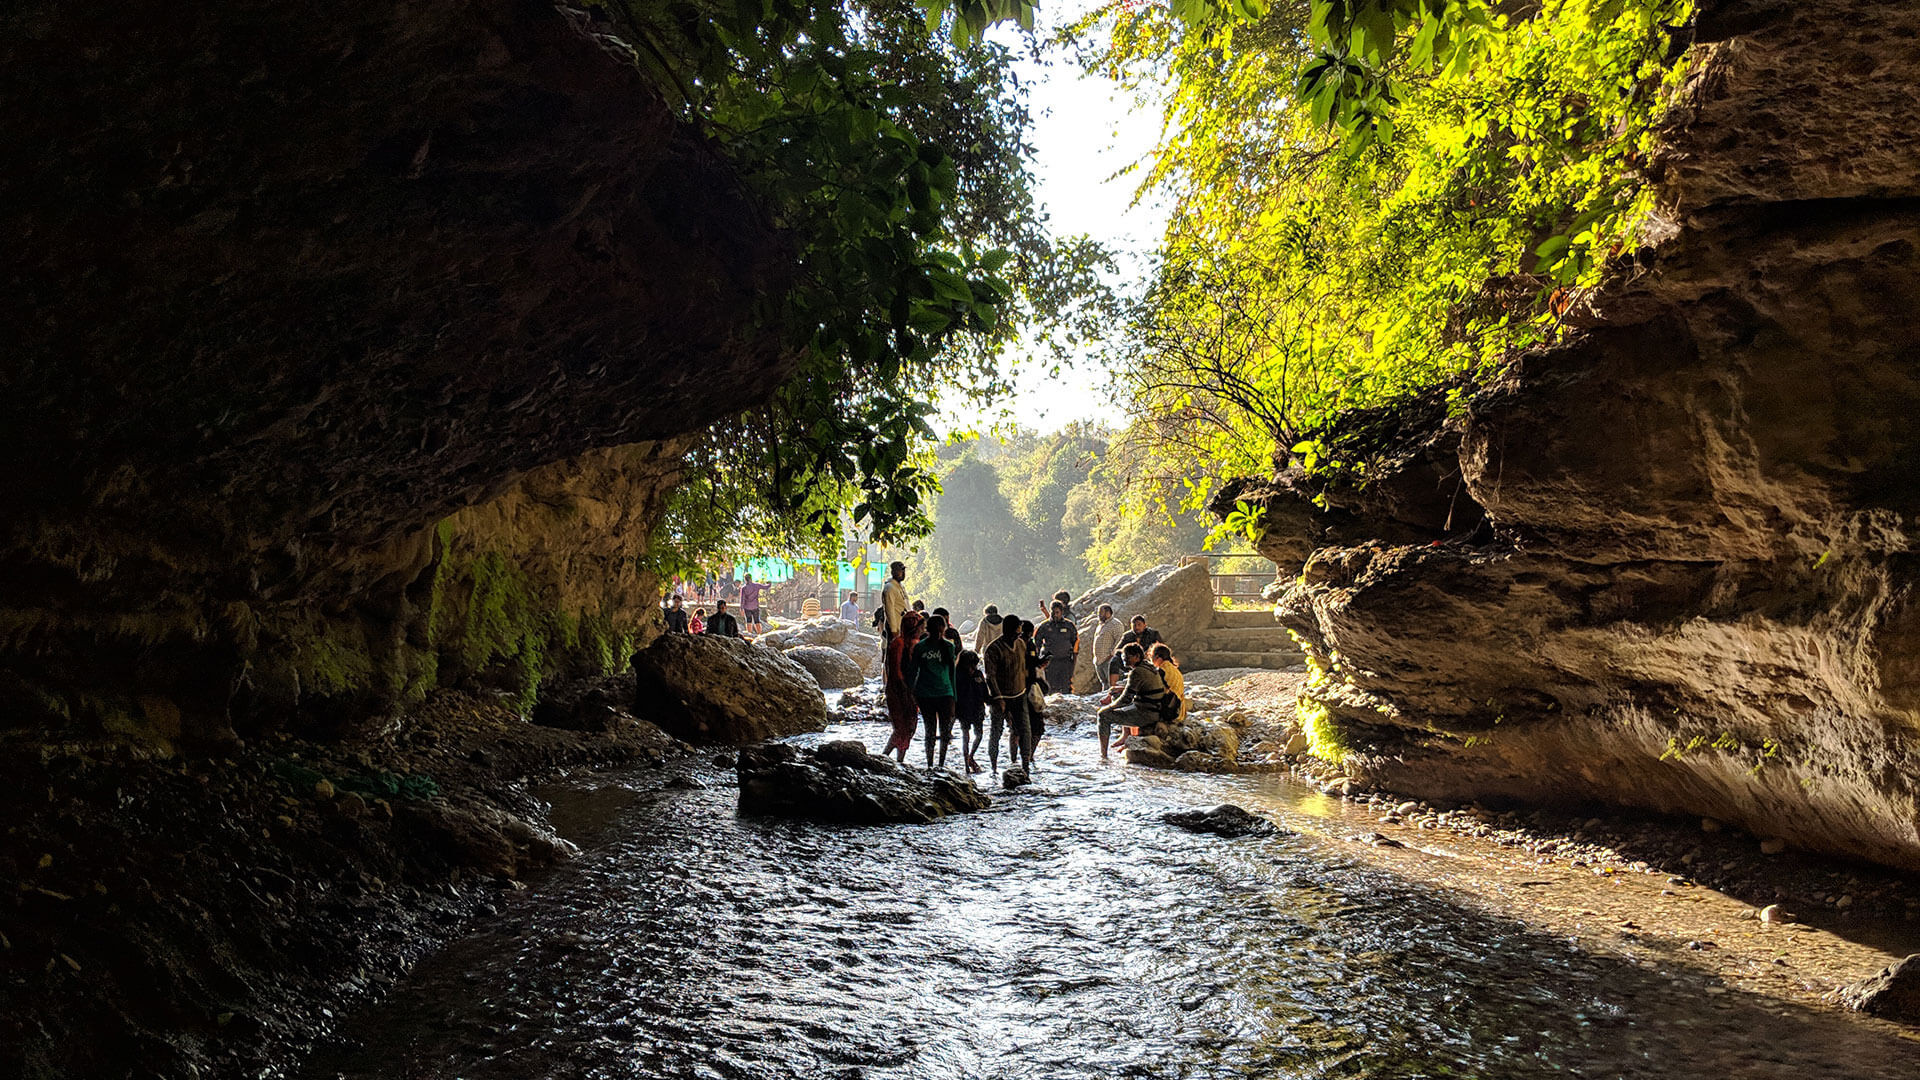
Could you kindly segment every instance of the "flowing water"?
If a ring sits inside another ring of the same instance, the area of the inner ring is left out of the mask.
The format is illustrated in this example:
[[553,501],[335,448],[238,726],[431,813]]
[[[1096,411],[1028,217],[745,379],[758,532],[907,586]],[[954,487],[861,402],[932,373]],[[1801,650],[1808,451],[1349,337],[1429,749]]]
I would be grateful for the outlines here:
[[[1341,853],[1341,844],[1313,835],[1230,840],[1186,834],[1158,820],[1166,810],[1231,801],[1282,820],[1336,812],[1318,795],[1276,778],[1177,775],[1099,763],[1091,737],[1069,730],[1048,740],[1033,788],[996,797],[992,810],[927,826],[837,827],[736,817],[729,771],[694,770],[710,788],[658,791],[658,772],[588,776],[553,793],[556,826],[583,843],[583,857],[512,899],[502,915],[421,967],[392,997],[344,1024],[341,1041],[307,1062],[306,1077],[454,1078],[749,1078],[1676,1077],[1920,1077],[1916,1045],[1834,1015],[1726,988],[1679,965],[1648,967],[1468,909]],[[869,725],[826,737],[885,738]]]

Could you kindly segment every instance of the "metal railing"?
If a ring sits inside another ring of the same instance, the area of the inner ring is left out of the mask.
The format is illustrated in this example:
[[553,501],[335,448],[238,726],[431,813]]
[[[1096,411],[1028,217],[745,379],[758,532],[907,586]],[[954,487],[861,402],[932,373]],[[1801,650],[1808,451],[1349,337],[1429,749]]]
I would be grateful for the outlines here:
[[1263,606],[1262,591],[1277,578],[1277,566],[1270,560],[1256,554],[1223,554],[1202,553],[1186,556],[1188,562],[1204,560],[1207,564],[1214,594],[1215,609],[1247,609]]

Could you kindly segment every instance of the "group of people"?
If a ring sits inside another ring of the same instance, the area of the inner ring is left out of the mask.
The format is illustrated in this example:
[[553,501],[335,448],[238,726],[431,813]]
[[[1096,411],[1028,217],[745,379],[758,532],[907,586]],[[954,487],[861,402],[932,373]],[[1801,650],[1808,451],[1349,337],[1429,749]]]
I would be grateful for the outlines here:
[[738,638],[760,634],[763,630],[761,602],[766,586],[753,580],[749,572],[738,585],[738,592],[742,613],[737,617],[728,608],[728,600],[723,596],[716,597],[711,615],[703,605],[689,612],[686,608],[682,583],[678,583],[669,596],[663,613],[665,629],[670,633],[705,634]]
[[[1030,771],[1045,728],[1045,694],[1070,692],[1082,638],[1073,617],[1070,594],[1063,590],[1041,605],[1041,624],[1001,613],[997,605],[986,605],[971,643],[965,642],[949,611],[909,599],[905,590],[906,565],[894,562],[873,619],[885,642],[885,698],[893,731],[885,750],[903,764],[914,737],[924,725],[927,768],[945,767],[957,726],[961,743],[961,757],[969,774],[984,771],[976,758],[983,741],[988,751],[987,768],[997,770],[1003,736],[1007,740],[1010,764]],[[1185,716],[1184,681],[1170,647],[1140,614],[1123,630],[1110,605],[1101,604],[1089,643],[1105,696],[1098,714],[1101,757],[1134,736]],[[1115,729],[1121,740],[1109,744]]]

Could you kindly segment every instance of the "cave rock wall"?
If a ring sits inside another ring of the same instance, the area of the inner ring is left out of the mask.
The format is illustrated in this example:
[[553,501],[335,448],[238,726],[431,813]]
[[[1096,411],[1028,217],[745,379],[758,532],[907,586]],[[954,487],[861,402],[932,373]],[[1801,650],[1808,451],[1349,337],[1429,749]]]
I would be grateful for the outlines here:
[[671,113],[651,84],[597,41],[586,13],[518,0],[347,0],[320,10],[254,0],[207,6],[133,0],[108,12],[61,0],[30,0],[0,19],[0,248],[8,252],[0,319],[0,731],[222,741],[313,708],[328,723],[388,713],[449,674],[525,694],[529,673],[610,655],[634,630],[648,584],[636,564],[686,436],[765,399],[791,371],[792,358],[763,313],[788,283],[793,256],[712,147]]
[[[1304,641],[1315,675],[1300,708],[1320,750],[1366,782],[1437,798],[1609,803],[1714,816],[1803,846],[1920,868],[1920,559],[1920,106],[1920,7],[1847,0],[1795,5],[1741,0],[1703,4],[1689,82],[1652,169],[1661,200],[1654,241],[1624,261],[1561,344],[1526,356],[1459,416],[1408,442],[1424,448],[1387,487],[1427,493],[1323,511],[1303,504],[1297,475],[1235,490],[1269,508],[1268,553],[1284,565],[1278,617]],[[1440,522],[1430,509],[1463,499],[1474,519]]]

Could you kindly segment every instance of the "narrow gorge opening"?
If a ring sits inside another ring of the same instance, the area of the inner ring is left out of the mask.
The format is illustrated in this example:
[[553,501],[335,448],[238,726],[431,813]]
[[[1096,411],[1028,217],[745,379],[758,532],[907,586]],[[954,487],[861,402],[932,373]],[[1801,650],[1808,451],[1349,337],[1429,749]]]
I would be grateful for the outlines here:
[[1920,980],[1920,676],[1913,423],[1920,406],[1920,11],[1883,0],[1302,0],[1146,3],[348,1],[323,11],[243,0],[204,10],[40,0],[0,19],[0,230],[12,269],[0,306],[0,762],[14,806],[0,850],[0,1071],[25,1077],[784,1076],[1911,1076]]

